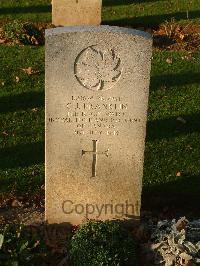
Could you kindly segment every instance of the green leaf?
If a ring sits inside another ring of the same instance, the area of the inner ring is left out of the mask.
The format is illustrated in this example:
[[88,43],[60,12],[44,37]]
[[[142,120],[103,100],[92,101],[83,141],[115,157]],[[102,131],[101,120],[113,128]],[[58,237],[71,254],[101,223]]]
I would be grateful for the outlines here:
[[27,240],[26,242],[21,245],[23,246],[21,246],[19,251],[20,253],[27,248],[27,247],[29,243]]
[[13,266],[19,266],[19,262],[17,261],[12,261],[10,265]]
[[0,234],[0,248],[1,250],[4,240],[4,235],[2,234]]

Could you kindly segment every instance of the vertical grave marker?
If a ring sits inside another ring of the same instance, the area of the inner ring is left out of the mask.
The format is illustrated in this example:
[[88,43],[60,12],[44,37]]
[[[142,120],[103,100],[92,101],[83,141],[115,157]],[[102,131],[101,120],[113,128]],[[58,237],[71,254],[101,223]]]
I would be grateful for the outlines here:
[[52,23],[57,26],[65,26],[86,25],[100,25],[101,23],[101,16],[102,0],[53,0],[52,3]]
[[138,217],[140,213],[143,166],[149,85],[152,45],[152,40],[150,34],[130,29],[106,26],[96,27],[86,26],[82,27],[68,27],[46,30],[46,37],[46,218],[49,223],[56,223],[69,222],[76,225],[87,219],[99,219],[103,220],[116,218],[127,219]]

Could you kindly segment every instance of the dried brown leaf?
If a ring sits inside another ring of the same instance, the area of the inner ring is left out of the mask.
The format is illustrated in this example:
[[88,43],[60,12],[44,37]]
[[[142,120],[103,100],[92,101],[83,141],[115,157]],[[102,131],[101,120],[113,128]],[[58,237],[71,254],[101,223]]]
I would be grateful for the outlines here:
[[182,176],[181,175],[181,172],[177,172],[176,175],[178,177]]
[[173,62],[172,58],[167,58],[166,61],[168,64],[172,64]]
[[29,68],[24,68],[22,69],[24,72],[25,73],[28,75],[31,75],[39,73],[39,71],[33,70],[32,67],[27,67]]
[[185,230],[187,225],[188,225],[189,222],[188,221],[185,217],[183,217],[177,221],[176,226],[177,230],[180,231],[183,229]]
[[190,261],[183,263],[182,266],[196,266],[191,262],[193,261]]
[[10,135],[5,131],[4,131],[1,133],[5,136],[6,136]]
[[17,200],[18,199],[14,199],[11,204],[12,207],[22,207],[22,203]]
[[0,44],[4,44],[6,41],[6,39],[0,39]]

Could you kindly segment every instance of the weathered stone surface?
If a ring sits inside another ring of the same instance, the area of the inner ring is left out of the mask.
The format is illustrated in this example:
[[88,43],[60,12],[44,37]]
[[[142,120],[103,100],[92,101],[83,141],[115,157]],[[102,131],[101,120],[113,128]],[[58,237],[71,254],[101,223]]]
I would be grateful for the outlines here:
[[86,25],[100,25],[101,21],[101,14],[102,0],[53,0],[52,3],[52,23],[57,26],[65,26]]
[[84,26],[86,27],[68,27],[46,30],[46,37],[46,219],[51,223],[71,222],[76,225],[88,218],[93,219],[132,218],[140,215],[140,211],[146,124],[148,99],[152,39],[149,34],[131,29],[105,26],[95,27]]

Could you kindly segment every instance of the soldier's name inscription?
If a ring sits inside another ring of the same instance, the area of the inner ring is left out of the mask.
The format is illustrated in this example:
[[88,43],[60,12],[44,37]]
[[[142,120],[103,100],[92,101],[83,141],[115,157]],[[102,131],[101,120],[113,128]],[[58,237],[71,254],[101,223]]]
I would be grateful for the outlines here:
[[120,133],[120,125],[126,124],[128,123],[134,125],[142,122],[139,117],[130,117],[128,110],[129,110],[129,105],[124,97],[106,97],[101,95],[85,96],[76,96],[72,95],[70,100],[66,101],[61,108],[64,108],[64,112],[62,116],[50,115],[48,118],[48,122],[53,124],[56,123],[62,123],[72,127],[73,133],[79,136],[88,135],[109,135],[118,136]]

